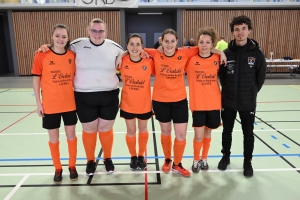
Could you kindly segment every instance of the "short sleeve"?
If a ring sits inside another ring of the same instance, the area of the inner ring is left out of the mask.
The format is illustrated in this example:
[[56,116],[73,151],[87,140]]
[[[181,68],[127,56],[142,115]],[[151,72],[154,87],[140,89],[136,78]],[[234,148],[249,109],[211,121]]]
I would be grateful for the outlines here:
[[34,57],[34,59],[32,69],[32,75],[39,76],[43,75],[42,74],[43,66],[42,67],[42,62],[43,56],[42,58],[42,53],[37,53]]
[[193,46],[195,47],[191,47],[183,48],[184,53],[189,57],[187,58],[190,58],[197,54],[199,51],[199,50],[198,46]]

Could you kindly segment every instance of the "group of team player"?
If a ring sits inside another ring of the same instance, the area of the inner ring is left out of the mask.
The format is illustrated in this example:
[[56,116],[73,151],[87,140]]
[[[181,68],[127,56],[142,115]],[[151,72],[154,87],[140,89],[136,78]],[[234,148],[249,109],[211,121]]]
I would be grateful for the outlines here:
[[[59,143],[59,136],[60,118],[63,117],[69,150],[69,168],[71,181],[78,178],[76,167],[77,139],[75,133],[75,127],[78,117],[82,125],[82,138],[87,160],[86,175],[93,175],[96,169],[95,150],[98,133],[103,152],[103,159],[105,167],[107,173],[113,173],[115,169],[111,158],[114,134],[112,129],[117,114],[120,107],[120,117],[124,118],[127,129],[125,138],[131,158],[130,166],[131,170],[146,169],[147,165],[144,158],[149,135],[147,127],[147,120],[151,118],[154,112],[156,118],[159,122],[161,130],[161,143],[165,158],[162,171],[167,173],[171,170],[178,172],[183,176],[190,176],[190,172],[183,167],[181,163],[186,143],[186,137],[189,108],[192,112],[194,132],[194,160],[192,164],[192,171],[197,173],[201,169],[208,169],[207,158],[211,140],[211,131],[221,125],[220,112],[223,107],[221,100],[221,93],[218,81],[218,75],[230,76],[228,69],[220,64],[226,64],[226,57],[224,52],[214,49],[218,39],[218,33],[212,28],[203,28],[199,30],[197,39],[198,47],[177,48],[178,37],[175,31],[167,28],[162,34],[162,47],[158,49],[143,48],[142,38],[137,34],[131,34],[127,40],[127,51],[123,51],[122,47],[113,41],[106,39],[106,24],[100,19],[93,19],[88,26],[89,38],[80,38],[70,43],[68,28],[64,25],[55,25],[52,34],[53,43],[49,49],[43,46],[47,53],[40,52],[35,55],[32,72],[38,114],[43,117],[43,128],[47,129],[49,134],[49,146],[55,169],[54,182],[59,184],[62,180],[62,166],[60,162]],[[249,32],[252,28],[250,19],[244,15],[233,19],[231,26],[245,26]],[[230,148],[222,143],[223,147],[223,156],[218,168],[224,171],[229,163]],[[121,101],[119,104],[119,81],[115,72],[116,67],[120,70],[123,82]],[[245,159],[244,162],[244,176],[253,176],[252,161],[247,158],[251,169],[245,169]],[[189,102],[188,104],[184,77],[187,72],[189,87]],[[174,126],[175,137],[173,147],[173,165],[172,161],[172,121]],[[150,81],[151,75],[155,76],[152,97]],[[141,56],[144,50],[152,58],[145,58]],[[136,136],[138,126],[138,152],[136,148]],[[246,43],[252,43],[246,34]],[[225,78],[220,78],[221,83],[226,83]],[[234,63],[230,63],[232,70],[235,70]],[[262,84],[256,88],[256,93],[261,88]],[[232,135],[227,133],[227,140]],[[239,109],[228,107],[235,111]],[[40,97],[42,89],[42,102]],[[222,138],[224,141],[224,130]]]

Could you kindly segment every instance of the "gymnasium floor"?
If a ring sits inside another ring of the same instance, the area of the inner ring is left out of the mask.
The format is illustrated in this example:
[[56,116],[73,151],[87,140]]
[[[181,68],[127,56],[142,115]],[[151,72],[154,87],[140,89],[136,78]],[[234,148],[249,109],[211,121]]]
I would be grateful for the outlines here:
[[[232,154],[231,163],[226,171],[222,172],[217,169],[217,165],[221,157],[221,127],[212,133],[212,141],[208,162],[210,167],[208,171],[192,175],[187,179],[175,173],[164,174],[160,170],[164,160],[160,141],[160,130],[158,122],[154,119],[149,121],[149,140],[147,150],[148,171],[132,172],[129,168],[129,155],[125,141],[125,121],[118,116],[114,125],[115,137],[113,151],[113,159],[116,169],[113,175],[105,175],[100,143],[98,142],[95,155],[99,157],[97,168],[97,174],[92,177],[85,176],[85,155],[81,138],[81,126],[79,122],[76,128],[78,140],[78,156],[77,169],[79,173],[79,179],[73,182],[69,180],[67,162],[68,155],[66,139],[62,128],[61,131],[61,156],[64,167],[63,181],[59,186],[53,183],[54,168],[53,168],[47,143],[48,139],[47,132],[41,128],[41,120],[36,113],[35,99],[31,85],[31,77],[0,77],[0,199],[10,200],[46,200],[51,199],[64,200],[69,199],[76,200],[99,199],[104,200],[109,199],[130,200],[137,199],[162,200],[166,199],[179,200],[183,199],[236,200],[280,200],[300,200],[300,77],[290,77],[285,73],[286,78],[273,76],[272,79],[267,79],[258,97],[258,104],[255,123],[255,145],[253,162],[254,174],[253,178],[245,178],[242,173],[243,157],[243,138],[238,117],[236,121],[233,134]],[[189,122],[187,137],[187,143],[184,155],[183,166],[190,170],[193,158],[193,130]]]

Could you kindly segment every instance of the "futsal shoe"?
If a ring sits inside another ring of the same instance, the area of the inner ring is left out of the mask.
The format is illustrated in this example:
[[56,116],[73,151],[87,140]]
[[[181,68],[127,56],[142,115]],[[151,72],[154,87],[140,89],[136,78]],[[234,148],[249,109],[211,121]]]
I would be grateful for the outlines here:
[[166,173],[170,172],[171,166],[171,164],[172,160],[168,158],[166,158],[163,166],[162,167],[162,171]]
[[55,172],[54,179],[53,179],[55,183],[56,184],[60,184],[62,181],[62,169],[56,169]]
[[131,157],[130,169],[133,170],[137,170],[138,168],[138,163],[137,158],[138,160],[137,156],[132,156],[134,157]]
[[173,162],[172,170],[181,174],[181,175],[185,177],[189,177],[190,176],[190,172],[183,167],[182,164],[183,163],[179,163],[178,165],[173,164],[175,163]]
[[103,160],[106,170],[106,173],[109,174],[113,173],[115,169],[114,165],[111,158],[107,158]]
[[198,173],[200,170],[200,166],[201,164],[199,160],[194,160],[191,168],[194,173]]
[[87,162],[86,171],[87,176],[90,176],[95,174],[96,168],[96,162],[95,164],[94,160],[90,160]]
[[75,165],[74,167],[70,167],[69,170],[70,174],[70,178],[73,182],[74,181],[78,179],[78,175]]
[[137,162],[139,169],[143,170],[147,169],[147,164],[144,159],[144,156],[138,156],[138,162]]
[[203,170],[208,170],[209,166],[208,165],[207,160],[200,160],[200,169]]

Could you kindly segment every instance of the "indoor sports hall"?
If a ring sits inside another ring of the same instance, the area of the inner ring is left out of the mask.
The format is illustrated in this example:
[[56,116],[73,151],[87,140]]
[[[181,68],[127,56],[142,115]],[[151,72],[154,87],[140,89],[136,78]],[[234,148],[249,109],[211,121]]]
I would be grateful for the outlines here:
[[[216,168],[221,157],[221,126],[212,132],[212,141],[208,159],[209,170],[191,174],[189,178],[183,177],[177,173],[163,173],[161,169],[164,159],[160,141],[160,130],[158,122],[154,118],[148,121],[149,137],[146,154],[148,166],[147,171],[131,171],[129,167],[130,157],[125,140],[126,127],[123,118],[117,117],[114,128],[115,134],[113,149],[113,159],[116,168],[113,174],[107,175],[102,161],[102,150],[98,141],[96,150],[97,162],[96,175],[87,177],[85,172],[86,162],[85,155],[81,139],[81,124],[77,124],[78,149],[77,168],[79,175],[78,181],[70,181],[67,162],[68,156],[66,139],[63,128],[61,131],[61,157],[64,170],[62,183],[58,185],[53,183],[53,177],[54,171],[47,142],[48,138],[47,132],[41,128],[41,119],[37,116],[34,94],[31,85],[31,77],[0,77],[0,122],[0,199],[10,200],[19,199],[104,199],[172,199],[176,200],[187,199],[238,199],[249,200],[256,199],[271,200],[284,199],[295,200],[299,199],[300,147],[300,122],[298,118],[300,111],[300,94],[299,75],[292,77],[287,74],[275,74],[272,79],[268,78],[258,96],[258,105],[255,120],[255,145],[253,161],[254,174],[253,178],[245,178],[242,171],[243,157],[243,138],[239,118],[236,119],[233,135],[231,162],[226,171],[220,171]],[[189,123],[188,127],[187,142],[182,165],[191,171],[193,159],[193,129]]]

